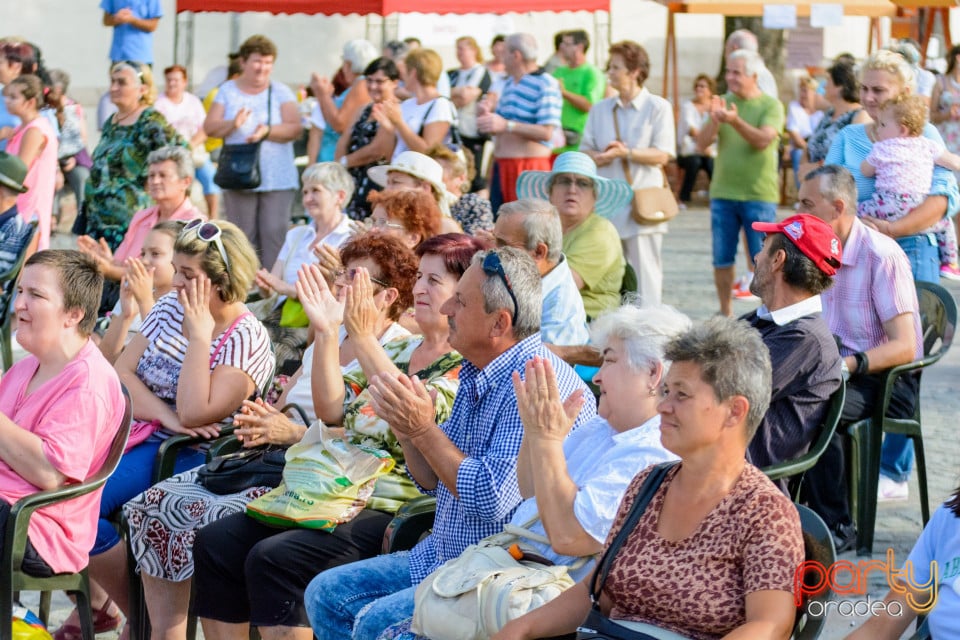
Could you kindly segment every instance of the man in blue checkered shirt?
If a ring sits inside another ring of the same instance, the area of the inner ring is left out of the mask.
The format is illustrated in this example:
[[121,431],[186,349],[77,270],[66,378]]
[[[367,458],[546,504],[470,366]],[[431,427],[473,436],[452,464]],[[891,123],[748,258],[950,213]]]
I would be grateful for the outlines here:
[[514,371],[522,373],[526,362],[537,355],[552,361],[562,398],[580,389],[586,399],[573,428],[580,426],[597,414],[593,397],[573,370],[542,345],[539,331],[542,305],[539,273],[533,261],[523,250],[507,247],[478,253],[458,283],[454,296],[441,307],[450,325],[449,344],[463,355],[465,361],[460,374],[460,384],[450,419],[439,426],[434,423],[433,402],[417,377],[376,377],[370,383],[374,410],[389,423],[403,448],[408,471],[423,491],[438,498],[434,531],[410,552],[399,552],[341,566],[317,575],[306,590],[305,606],[318,640],[375,639],[384,628],[413,616],[415,588],[429,573],[484,537],[500,532],[521,500],[515,469],[523,431],[511,378]]

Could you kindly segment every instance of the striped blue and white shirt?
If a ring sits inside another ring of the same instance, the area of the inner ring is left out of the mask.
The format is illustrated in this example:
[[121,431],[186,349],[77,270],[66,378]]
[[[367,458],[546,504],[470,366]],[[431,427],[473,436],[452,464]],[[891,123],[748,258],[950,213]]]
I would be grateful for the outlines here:
[[523,430],[511,377],[514,370],[524,374],[525,363],[536,355],[548,359],[556,372],[561,397],[565,398],[578,388],[583,389],[586,401],[574,425],[574,430],[597,415],[592,394],[572,368],[542,345],[540,334],[538,333],[516,344],[481,370],[465,360],[460,373],[460,384],[449,419],[439,427],[466,456],[460,465],[457,476],[457,499],[441,481],[435,490],[426,492],[437,497],[437,509],[433,532],[410,552],[409,564],[412,583],[417,584],[443,563],[460,555],[466,547],[490,535],[500,532],[522,500],[518,484],[516,468]]
[[[549,74],[541,71],[524,75],[518,83],[512,76],[507,78],[496,108],[496,113],[505,119],[528,124],[545,125],[561,127],[562,96],[557,80]],[[544,141],[545,146],[551,146],[550,141]]]

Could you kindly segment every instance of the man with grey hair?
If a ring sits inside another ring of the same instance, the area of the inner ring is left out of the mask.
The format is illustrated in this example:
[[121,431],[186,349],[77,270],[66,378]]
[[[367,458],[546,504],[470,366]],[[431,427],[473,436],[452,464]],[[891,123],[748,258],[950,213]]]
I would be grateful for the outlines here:
[[[725,56],[742,49],[754,52],[759,54],[759,44],[756,35],[747,29],[739,29],[732,32],[728,37],[725,44]],[[758,71],[757,80],[759,88],[763,93],[776,99],[779,99],[777,83],[773,75],[766,66],[761,57],[761,65]]]
[[557,346],[572,346],[585,345],[589,340],[586,324],[586,315],[581,296],[562,250],[562,229],[559,214],[552,204],[543,200],[527,198],[503,205],[499,210],[498,218],[493,231],[494,239],[498,247],[509,246],[525,250],[534,261],[541,276],[543,304],[540,332],[543,342]]
[[[895,241],[862,223],[857,216],[857,192],[853,176],[844,166],[826,165],[806,174],[797,196],[802,208],[830,225],[843,245],[843,258],[831,289],[823,293],[824,317],[832,334],[837,337],[847,384],[841,423],[846,424],[867,417],[884,392],[882,372],[892,367],[908,363],[922,356],[923,346],[918,302],[909,259]],[[805,486],[810,504],[833,530],[838,550],[851,549],[856,539],[847,501],[844,453],[839,428],[838,434],[818,463],[806,476]],[[905,448],[903,436],[888,433],[883,442],[879,499],[905,499],[913,448]],[[890,417],[912,417],[919,390],[919,378],[914,375],[900,376],[894,387],[889,412]]]
[[597,414],[593,398],[575,372],[542,344],[539,332],[541,311],[540,278],[534,261],[522,249],[503,247],[477,254],[457,285],[453,296],[441,308],[450,323],[449,343],[465,358],[451,415],[442,425],[435,424],[432,398],[416,376],[375,376],[369,384],[375,414],[387,422],[402,447],[408,471],[422,489],[438,498],[433,532],[408,553],[395,553],[336,567],[315,577],[305,592],[305,607],[318,640],[374,640],[385,628],[413,616],[415,587],[432,571],[484,537],[500,532],[521,500],[516,463],[524,433],[511,376],[523,373],[527,362],[537,356],[552,363],[562,399],[581,393],[583,403],[574,424],[574,430]]
[[716,139],[717,151],[714,174],[710,184],[712,245],[715,286],[722,315],[731,316],[731,293],[734,280],[734,267],[741,228],[745,233],[750,257],[759,254],[763,236],[752,229],[752,222],[773,222],[780,197],[778,140],[784,125],[784,110],[779,101],[763,93],[757,85],[757,73],[763,62],[755,52],[740,48],[727,57],[726,77],[729,92],[723,96],[714,96],[710,109],[710,118],[697,135],[698,148],[705,151]]
[[498,210],[501,204],[516,200],[516,182],[521,172],[529,170],[549,171],[551,164],[551,142],[555,129],[560,126],[563,100],[557,80],[539,68],[536,40],[530,33],[515,33],[506,38],[505,68],[507,77],[494,109],[489,96],[480,102],[477,109],[478,131],[492,135],[494,140],[493,169],[490,187],[490,200],[494,211]]

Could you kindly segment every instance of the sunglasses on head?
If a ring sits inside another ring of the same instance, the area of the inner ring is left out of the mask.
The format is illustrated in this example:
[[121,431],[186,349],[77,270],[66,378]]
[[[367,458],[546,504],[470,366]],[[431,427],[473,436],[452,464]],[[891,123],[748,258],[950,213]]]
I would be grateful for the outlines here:
[[[357,273],[357,267],[352,268],[341,268],[334,273],[334,280],[344,279],[349,282],[353,281]],[[383,280],[371,275],[369,275],[371,282],[375,283],[385,288],[389,288],[392,286]]]
[[499,255],[492,251],[487,254],[482,263],[482,271],[489,276],[498,276],[503,282],[512,301],[514,308],[512,315],[511,313],[513,325],[516,326],[519,312],[519,305],[509,278],[505,272]]
[[201,218],[195,218],[186,224],[180,234],[180,238],[184,237],[188,233],[195,232],[198,238],[206,243],[214,243],[219,251],[221,257],[228,271],[231,267],[227,253],[221,239],[222,231],[220,227],[214,222],[205,220]]
[[141,83],[143,82],[143,64],[137,61],[129,60],[124,60],[119,62],[114,65],[114,69],[120,66],[126,66],[130,67],[134,70],[138,77]]

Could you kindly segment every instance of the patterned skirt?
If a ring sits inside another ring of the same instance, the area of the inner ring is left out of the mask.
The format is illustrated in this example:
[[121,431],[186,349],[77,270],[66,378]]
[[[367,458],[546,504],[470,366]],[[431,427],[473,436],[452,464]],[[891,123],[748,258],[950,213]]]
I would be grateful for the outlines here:
[[255,487],[236,494],[218,495],[207,490],[196,481],[199,467],[174,476],[155,485],[126,503],[123,508],[130,530],[130,544],[137,561],[138,570],[153,577],[178,582],[189,580],[194,572],[192,549],[196,533],[202,527],[229,515],[244,511],[249,502],[269,491],[270,487]]

